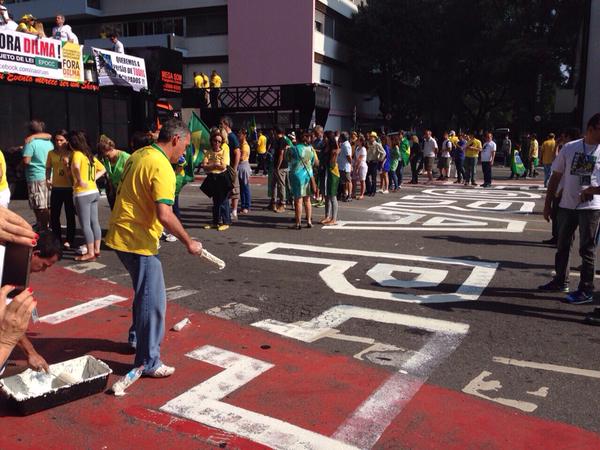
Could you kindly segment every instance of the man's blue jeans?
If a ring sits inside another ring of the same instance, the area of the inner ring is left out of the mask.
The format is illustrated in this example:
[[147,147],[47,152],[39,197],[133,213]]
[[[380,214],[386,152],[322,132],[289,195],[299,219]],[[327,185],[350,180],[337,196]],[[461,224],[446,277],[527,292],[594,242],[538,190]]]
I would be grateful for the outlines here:
[[127,252],[117,251],[117,255],[129,273],[131,277],[135,293],[132,311],[132,323],[129,333],[129,343],[136,348],[134,367],[144,366],[144,373],[152,372],[162,364],[160,357],[160,347],[165,333],[166,294],[162,266],[158,256],[144,256]]
[[552,164],[545,164],[543,165],[544,171],[544,187],[547,187],[549,179],[550,179],[552,172]]

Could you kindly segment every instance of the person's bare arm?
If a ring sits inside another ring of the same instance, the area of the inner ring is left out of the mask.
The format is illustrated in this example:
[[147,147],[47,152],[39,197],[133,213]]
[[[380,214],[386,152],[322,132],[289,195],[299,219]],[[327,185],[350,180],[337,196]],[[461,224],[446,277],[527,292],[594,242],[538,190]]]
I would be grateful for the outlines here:
[[562,173],[555,171],[554,170],[549,181],[546,195],[544,208],[543,215],[544,219],[549,222],[551,216],[552,202],[555,197],[560,181],[562,177]]
[[32,311],[36,305],[32,292],[27,290],[16,296],[10,304],[6,306],[6,299],[9,293],[14,290],[14,286],[5,286],[0,289],[0,365],[4,364],[17,343],[24,334],[28,326]]
[[232,153],[233,157],[231,161],[231,167],[236,170],[237,170],[238,167],[241,159],[241,152],[240,148],[235,148]]
[[27,144],[31,142],[35,139],[50,140],[52,139],[52,135],[43,132],[41,133],[37,133],[30,135],[25,138],[25,144]]
[[202,251],[202,245],[200,242],[192,240],[175,214],[173,213],[172,206],[162,203],[157,202],[156,205],[157,215],[158,219],[164,227],[168,229],[170,233],[176,236],[186,247],[189,253],[193,255],[201,255]]
[[23,336],[16,345],[26,354],[28,365],[32,370],[39,371],[49,371],[49,366],[45,359],[36,351],[31,341],[24,335]]

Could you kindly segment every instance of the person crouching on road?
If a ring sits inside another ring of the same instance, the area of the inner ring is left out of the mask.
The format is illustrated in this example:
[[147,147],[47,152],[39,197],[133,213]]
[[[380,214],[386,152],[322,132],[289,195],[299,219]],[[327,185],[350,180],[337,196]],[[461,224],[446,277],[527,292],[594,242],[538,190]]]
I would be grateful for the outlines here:
[[134,289],[133,318],[129,333],[129,343],[136,351],[134,367],[144,366],[143,376],[162,378],[172,375],[176,369],[163,363],[161,359],[160,350],[165,331],[166,295],[163,271],[158,254],[158,244],[164,226],[181,241],[191,255],[202,255],[202,245],[190,237],[172,210],[175,194],[176,179],[171,164],[176,163],[190,143],[190,130],[180,119],[169,119],[163,124],[156,143],[136,151],[126,163],[112,214],[105,243],[114,250],[131,277]]

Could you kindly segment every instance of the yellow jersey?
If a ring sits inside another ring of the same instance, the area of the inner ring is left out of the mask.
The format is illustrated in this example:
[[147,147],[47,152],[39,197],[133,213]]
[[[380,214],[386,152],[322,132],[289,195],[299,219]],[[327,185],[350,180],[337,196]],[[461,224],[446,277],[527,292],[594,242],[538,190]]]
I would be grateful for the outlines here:
[[266,153],[267,151],[267,137],[261,134],[258,138],[257,145],[257,153],[261,155]]
[[541,160],[542,164],[552,164],[555,158],[556,141],[553,139],[549,139],[544,141],[541,148]]
[[53,150],[48,153],[46,167],[52,170],[52,177],[51,179],[53,188],[73,188],[73,182],[72,177],[68,171],[63,161],[63,157],[55,150]]
[[[205,155],[204,163],[213,164],[217,164],[221,165],[226,166],[230,165],[230,150],[228,144],[223,143],[219,152],[215,152],[212,150],[206,150]],[[210,173],[218,174],[223,172],[225,170],[211,170]]]
[[82,151],[74,150],[71,160],[71,167],[75,166],[79,166],[80,176],[82,181],[88,185],[85,188],[79,185],[75,177],[73,177],[73,184],[74,196],[83,195],[93,192],[97,192],[98,190],[96,183],[96,173],[105,169],[101,162],[94,157],[92,165],[87,157]]
[[170,205],[174,204],[176,184],[176,175],[168,158],[163,151],[156,143],[138,150],[127,160],[118,189],[115,205],[111,215],[108,232],[105,239],[106,244],[115,250],[147,256],[156,255],[158,251],[158,244],[163,228],[157,216],[156,202]]
[[245,143],[241,144],[241,157],[240,161],[249,161],[250,153],[250,147],[248,143],[247,142],[243,142]]
[[202,76],[200,75],[198,75],[194,77],[194,84],[196,88],[203,88],[204,86],[204,80]]
[[3,190],[8,189],[7,172],[7,167],[6,163],[5,158],[2,151],[0,151],[0,191],[5,191]]
[[[476,138],[474,138],[474,139],[468,142],[466,152],[466,157],[477,158],[479,155],[480,150],[482,149],[482,145],[481,141]],[[470,147],[472,147],[475,149],[470,149]]]
[[222,85],[222,80],[220,76],[216,74],[214,75],[212,75],[210,79],[210,86],[216,88],[220,88]]

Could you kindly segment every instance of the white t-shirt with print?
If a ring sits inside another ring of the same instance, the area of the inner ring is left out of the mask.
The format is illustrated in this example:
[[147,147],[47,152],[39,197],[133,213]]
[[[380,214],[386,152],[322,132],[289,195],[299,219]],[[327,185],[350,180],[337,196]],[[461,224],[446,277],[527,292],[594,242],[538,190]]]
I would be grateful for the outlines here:
[[496,143],[493,141],[483,143],[481,154],[481,161],[484,162],[490,162],[492,157],[492,154],[496,152],[497,148]]
[[[595,195],[591,201],[585,202],[581,202],[580,193],[589,186],[596,187],[600,185],[600,145],[594,145],[584,144],[584,139],[580,139],[565,144],[555,159],[552,165],[552,171],[557,172],[562,174],[562,197],[559,206],[566,209],[583,209],[600,210],[600,195]],[[589,177],[589,184],[582,185],[582,176],[577,174],[572,174],[572,171],[577,171],[577,165],[573,162],[579,160],[583,157],[591,158],[594,163],[590,165],[592,171],[587,171]]]

